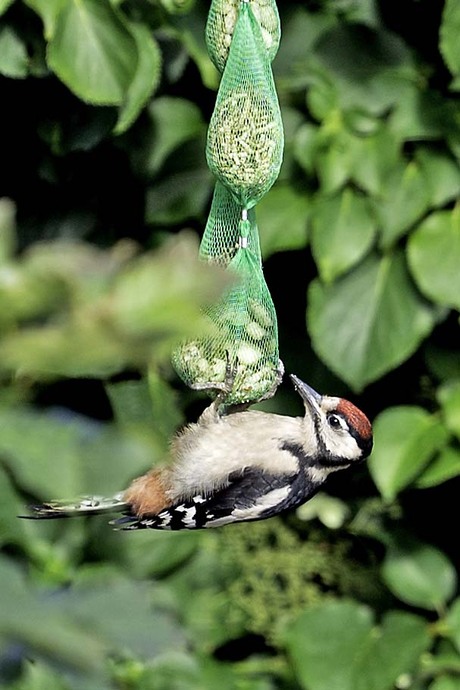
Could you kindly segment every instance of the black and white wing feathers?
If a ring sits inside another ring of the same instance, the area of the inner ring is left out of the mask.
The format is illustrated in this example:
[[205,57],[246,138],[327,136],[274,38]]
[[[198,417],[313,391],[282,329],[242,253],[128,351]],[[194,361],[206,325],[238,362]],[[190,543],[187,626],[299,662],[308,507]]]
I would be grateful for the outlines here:
[[192,498],[163,510],[157,515],[140,517],[129,514],[115,520],[111,523],[122,530],[155,529],[173,530],[210,528],[236,522],[264,519],[295,506],[305,499],[304,485],[297,491],[298,475],[284,475],[267,473],[259,468],[248,467],[239,472],[234,472],[228,476],[228,485],[209,496],[196,495]]

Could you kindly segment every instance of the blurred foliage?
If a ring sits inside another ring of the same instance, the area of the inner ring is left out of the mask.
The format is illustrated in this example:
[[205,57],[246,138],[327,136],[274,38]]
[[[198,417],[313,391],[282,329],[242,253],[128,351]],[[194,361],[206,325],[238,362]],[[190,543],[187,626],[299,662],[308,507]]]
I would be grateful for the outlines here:
[[236,616],[249,631],[262,635],[273,644],[279,643],[280,628],[285,620],[293,617],[300,607],[319,602],[329,595],[357,596],[362,599],[374,601],[385,596],[374,563],[359,562],[353,555],[353,544],[345,532],[334,539],[327,539],[320,529],[294,530],[279,520],[237,526],[232,530],[226,530],[220,539],[223,558],[232,568],[232,576],[228,586],[229,620]]
[[[205,51],[204,30],[209,3],[202,0],[0,0],[0,86],[2,97],[0,205],[0,684],[12,690],[275,690],[460,690],[460,615],[457,499],[460,479],[460,221],[459,2],[404,1],[396,8],[380,0],[285,0],[279,3],[283,38],[273,66],[285,127],[285,154],[279,180],[257,208],[266,277],[279,315],[281,355],[287,368],[322,390],[351,397],[373,417],[376,447],[366,468],[331,480],[325,492],[287,518],[201,533],[116,533],[103,517],[45,524],[18,519],[28,502],[89,492],[112,493],[163,457],[172,432],[205,404],[202,397],[186,389],[170,367],[170,352],[178,341],[205,328],[201,312],[228,284],[222,272],[197,262],[198,244],[210,205],[213,183],[204,155],[207,125],[214,105],[219,76]],[[300,413],[295,394],[285,385],[261,407],[282,413]]]

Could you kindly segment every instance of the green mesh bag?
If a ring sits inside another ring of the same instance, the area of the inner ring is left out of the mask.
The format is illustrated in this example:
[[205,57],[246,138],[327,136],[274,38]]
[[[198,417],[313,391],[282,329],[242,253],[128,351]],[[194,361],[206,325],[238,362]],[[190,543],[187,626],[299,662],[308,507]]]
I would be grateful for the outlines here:
[[[173,365],[183,380],[193,388],[217,388],[226,381],[228,363],[233,377],[232,390],[226,397],[225,404],[237,404],[259,400],[276,387],[279,375],[278,329],[275,309],[263,275],[258,233],[254,211],[248,213],[248,219],[237,220],[235,203],[226,190],[218,186],[214,196],[214,208],[219,207],[226,194],[228,215],[223,223],[220,215],[215,216],[211,207],[210,218],[202,241],[200,254],[205,259],[226,265],[235,276],[235,284],[223,296],[220,301],[207,310],[208,316],[216,327],[212,335],[182,344],[173,354]],[[226,238],[232,238],[231,248],[216,238],[216,225],[226,229]]]
[[[240,246],[240,223],[242,219],[242,209],[225,186],[217,181],[214,192],[212,203],[207,222],[200,246],[200,258],[212,263],[227,267],[235,255]],[[252,250],[256,255],[260,256],[260,250],[259,237],[255,223],[254,209],[250,209],[248,215],[252,229],[250,239]]]
[[[238,15],[241,0],[212,0],[207,20],[205,33],[207,48],[212,61],[219,71],[223,72],[227,59]],[[275,0],[251,0],[251,9],[260,26],[263,41],[269,60],[273,60],[277,52],[280,41],[280,23],[278,11]]]
[[282,161],[284,140],[282,120],[271,67],[258,22],[248,2],[242,2],[239,11],[228,56],[208,130],[206,153],[208,165],[219,181],[229,189],[242,208],[250,209],[266,194],[278,176]]
[[[282,160],[284,140],[281,116],[270,63],[279,43],[279,22],[274,0],[255,0],[250,3],[237,0],[213,0],[207,27],[207,42],[214,60],[226,60],[214,111],[209,126],[206,152],[208,164],[217,179],[209,216],[200,247],[200,257],[205,261],[223,266],[234,275],[235,281],[219,302],[208,309],[207,314],[215,329],[203,338],[185,342],[173,352],[173,365],[185,383],[193,388],[215,391],[227,384],[230,372],[232,389],[225,397],[225,404],[237,404],[257,401],[271,394],[279,383],[280,369],[276,312],[263,273],[259,238],[254,206],[269,189],[277,178]],[[275,11],[276,23],[269,48],[261,29],[268,25],[261,20]],[[223,35],[231,25],[230,49],[223,55]],[[259,21],[254,14],[256,5],[260,14]]]

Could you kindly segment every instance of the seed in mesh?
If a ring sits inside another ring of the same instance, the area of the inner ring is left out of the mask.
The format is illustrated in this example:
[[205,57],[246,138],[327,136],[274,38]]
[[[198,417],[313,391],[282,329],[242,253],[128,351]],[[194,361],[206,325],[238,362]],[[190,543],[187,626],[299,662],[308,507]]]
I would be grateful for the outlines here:
[[[236,352],[236,376],[232,392],[229,397],[230,401],[241,401],[249,399],[255,399],[263,395],[273,384],[276,373],[274,367],[267,362],[260,349],[246,342],[240,342]],[[184,345],[176,355],[176,361],[186,381],[191,385],[198,384],[220,383],[224,382],[227,374],[227,359],[226,352],[232,352],[231,343],[219,345],[219,354],[211,354],[208,344],[195,341]]]
[[190,383],[206,383],[222,381],[225,375],[225,367],[226,363],[223,359],[220,367],[216,358],[210,362],[206,355],[205,348],[197,342],[193,342],[185,345],[176,353],[175,358],[177,364],[179,368],[183,373],[186,380]]
[[271,314],[269,310],[259,301],[251,297],[248,302],[249,309],[252,316],[257,323],[263,327],[268,328],[273,327],[273,319]]
[[274,382],[276,377],[276,373],[272,366],[267,365],[253,373],[248,373],[245,378],[242,387],[242,392],[248,392],[250,391],[263,393],[270,389]]
[[227,363],[226,359],[220,358],[214,358],[211,362],[209,370],[209,376],[210,374],[209,382],[222,382],[225,380],[227,369]]
[[238,327],[247,325],[250,319],[248,312],[244,309],[239,309],[236,307],[228,307],[215,314],[215,320],[224,327],[227,331],[232,329],[232,327],[238,328]]
[[237,362],[243,366],[252,366],[256,364],[262,358],[262,353],[260,349],[251,345],[247,343],[241,343],[238,348],[237,353]]
[[180,359],[187,365],[190,361],[195,361],[203,356],[202,351],[197,342],[191,342],[184,345],[180,348]]
[[242,402],[252,400],[257,400],[264,396],[273,386],[277,377],[277,371],[273,366],[267,363],[263,367],[253,371],[251,368],[241,369],[239,375],[236,380],[234,388],[230,397],[230,402]]
[[245,92],[236,92],[229,95],[216,105],[209,127],[207,149],[209,167],[223,183],[243,197],[247,194],[254,196],[265,193],[276,178],[281,161],[280,144],[282,137],[277,115],[267,100],[249,90]]
[[[215,0],[212,4],[206,29],[206,40],[211,58],[218,69],[222,72],[226,63],[238,16],[238,12],[241,0]],[[278,49],[280,38],[280,27],[278,14],[276,8],[275,0],[252,0],[251,7],[260,27],[263,41],[270,61],[274,58]]]
[[267,332],[260,324],[255,321],[250,321],[246,328],[247,333],[249,337],[255,340],[259,340],[263,338],[267,335]]

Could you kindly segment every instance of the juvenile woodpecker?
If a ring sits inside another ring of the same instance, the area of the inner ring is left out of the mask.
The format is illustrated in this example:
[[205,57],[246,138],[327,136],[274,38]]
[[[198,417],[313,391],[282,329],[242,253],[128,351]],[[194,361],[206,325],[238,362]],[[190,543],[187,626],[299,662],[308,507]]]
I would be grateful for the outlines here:
[[33,518],[54,518],[105,512],[123,512],[123,516],[111,521],[118,529],[133,530],[146,528],[172,530],[218,527],[230,523],[265,519],[294,508],[310,499],[324,483],[331,473],[345,469],[365,459],[372,450],[372,427],[367,417],[353,404],[345,399],[320,395],[295,375],[290,375],[294,386],[305,403],[305,416],[294,417],[249,410],[220,413],[216,400],[207,407],[197,421],[187,426],[174,437],[170,450],[170,462],[134,480],[126,491],[110,499],[92,498],[73,504],[53,502],[31,507]]

